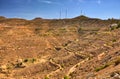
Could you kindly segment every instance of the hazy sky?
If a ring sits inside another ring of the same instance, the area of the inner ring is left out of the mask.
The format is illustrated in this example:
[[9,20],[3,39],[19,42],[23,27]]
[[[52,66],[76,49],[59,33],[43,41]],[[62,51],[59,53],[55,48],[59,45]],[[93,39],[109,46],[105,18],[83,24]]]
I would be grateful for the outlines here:
[[66,9],[67,11],[67,17],[70,18],[71,18],[81,15],[81,11],[82,11],[82,15],[83,14],[90,17],[100,18],[105,19],[114,17],[115,18],[120,18],[120,0],[0,0],[0,16],[13,17],[17,17],[21,18],[32,19],[36,17],[49,18],[59,18],[60,16],[60,10],[61,12],[61,17],[64,18],[66,13]]

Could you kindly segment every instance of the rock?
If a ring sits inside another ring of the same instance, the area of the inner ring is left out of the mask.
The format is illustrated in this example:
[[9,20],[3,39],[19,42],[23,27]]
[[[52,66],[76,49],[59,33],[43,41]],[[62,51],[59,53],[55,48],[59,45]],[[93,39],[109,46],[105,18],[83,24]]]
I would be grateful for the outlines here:
[[105,55],[104,51],[103,53],[99,54],[98,56],[98,60],[102,60],[102,59]]
[[113,78],[116,79],[120,79],[120,75],[116,73],[115,74]]

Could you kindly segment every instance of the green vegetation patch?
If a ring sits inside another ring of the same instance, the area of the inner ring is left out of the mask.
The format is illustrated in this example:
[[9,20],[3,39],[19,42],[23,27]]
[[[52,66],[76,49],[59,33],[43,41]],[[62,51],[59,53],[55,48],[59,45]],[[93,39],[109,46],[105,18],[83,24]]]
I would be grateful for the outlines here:
[[71,79],[67,76],[65,76],[64,79]]
[[49,79],[46,75],[45,79]]
[[104,69],[110,65],[108,64],[104,64],[106,65],[103,65],[99,67],[95,68],[96,73],[97,72],[103,69]]

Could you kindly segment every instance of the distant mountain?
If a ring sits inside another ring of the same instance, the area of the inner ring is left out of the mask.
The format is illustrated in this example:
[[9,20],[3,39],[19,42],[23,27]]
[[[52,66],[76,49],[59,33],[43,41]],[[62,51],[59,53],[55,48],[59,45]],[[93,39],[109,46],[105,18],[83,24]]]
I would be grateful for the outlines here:
[[42,19],[41,17],[37,17],[32,20],[34,21],[39,20],[43,20]]
[[83,15],[79,15],[81,16],[78,16],[74,18],[73,19],[86,20],[92,20],[90,19],[97,20],[102,20],[98,18],[91,18]]
[[74,18],[68,19],[44,19],[40,17],[37,17],[31,20],[29,20],[18,18],[5,18],[4,16],[0,16],[0,23],[2,23],[12,26],[27,26],[25,25],[32,26],[43,26],[47,24],[49,27],[54,26],[52,27],[56,26],[59,27],[64,26],[68,25],[66,26],[72,26],[70,25],[74,26],[78,25],[76,26],[100,26],[98,27],[104,26],[102,27],[107,26],[113,23],[119,23],[120,20],[116,19],[101,20],[101,19],[96,18],[92,18],[82,15],[80,16],[78,16]]
[[83,15],[79,15],[81,16],[78,16],[72,19],[91,19],[88,17]]

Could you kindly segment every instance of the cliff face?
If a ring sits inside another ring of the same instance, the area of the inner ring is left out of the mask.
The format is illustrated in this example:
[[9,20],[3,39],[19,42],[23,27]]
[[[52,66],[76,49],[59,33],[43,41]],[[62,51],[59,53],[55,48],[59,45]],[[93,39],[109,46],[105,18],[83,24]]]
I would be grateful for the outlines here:
[[90,18],[82,16],[71,19],[52,19],[54,20],[38,18],[32,20],[16,19],[11,19],[2,17],[3,18],[2,20],[0,16],[0,78],[11,79],[11,78],[20,79],[24,78],[25,79],[60,79],[64,78],[64,79],[68,78],[73,79],[90,79],[88,78],[95,79],[93,78],[100,79],[106,78],[111,79],[120,78],[120,28],[116,28],[112,29],[109,26],[114,23],[119,23],[120,21],[118,20],[103,20]]

